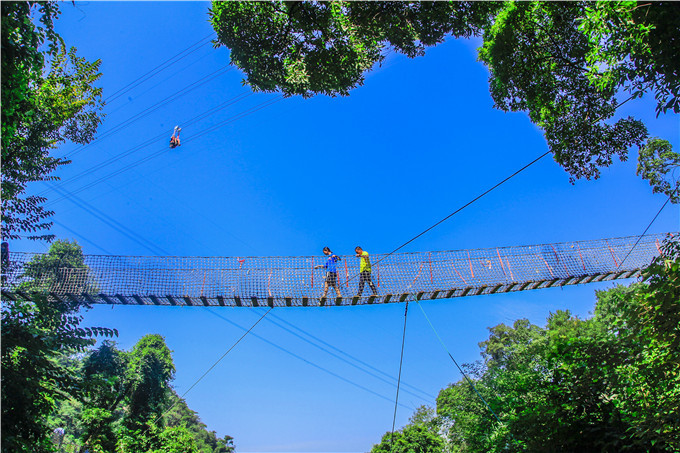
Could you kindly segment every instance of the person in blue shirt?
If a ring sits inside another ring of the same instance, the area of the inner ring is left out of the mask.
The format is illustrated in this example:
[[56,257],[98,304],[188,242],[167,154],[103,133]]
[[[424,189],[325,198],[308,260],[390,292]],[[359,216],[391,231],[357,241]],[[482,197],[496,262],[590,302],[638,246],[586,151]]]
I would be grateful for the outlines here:
[[340,259],[338,256],[332,253],[329,247],[324,247],[323,252],[328,258],[325,264],[315,266],[315,269],[326,269],[326,274],[322,298],[325,298],[330,287],[334,288],[338,297],[342,297],[338,287],[337,268],[337,264]]

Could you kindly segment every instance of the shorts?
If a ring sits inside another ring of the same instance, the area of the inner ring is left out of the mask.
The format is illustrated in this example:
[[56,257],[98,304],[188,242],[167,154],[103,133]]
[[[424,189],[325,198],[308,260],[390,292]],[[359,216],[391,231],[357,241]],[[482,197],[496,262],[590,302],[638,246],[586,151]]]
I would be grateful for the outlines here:
[[337,272],[327,272],[326,274],[326,278],[325,280],[329,287],[337,287]]

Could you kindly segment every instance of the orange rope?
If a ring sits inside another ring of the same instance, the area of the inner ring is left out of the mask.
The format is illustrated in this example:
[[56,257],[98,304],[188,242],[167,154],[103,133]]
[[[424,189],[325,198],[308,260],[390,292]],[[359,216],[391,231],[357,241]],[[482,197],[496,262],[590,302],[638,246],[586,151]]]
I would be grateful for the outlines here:
[[[560,261],[557,253],[553,245],[551,243],[551,248],[552,248],[556,258],[557,262],[560,263]],[[569,272],[566,265],[566,261],[562,261],[565,271],[568,276]]]
[[554,277],[554,275],[553,271],[545,259],[542,255],[539,255],[546,265],[548,269],[549,270],[552,277]]
[[347,260],[344,260],[345,262],[346,277],[347,281],[346,286],[349,287],[349,275],[348,271]]
[[421,272],[424,265],[424,263],[421,263],[418,273],[413,281],[410,286],[411,286],[417,281],[419,277]]
[[467,283],[467,281],[465,279],[459,272],[456,268],[454,264],[452,262],[452,267],[453,267],[455,271],[458,275],[464,282],[466,285]]
[[499,252],[498,248],[497,247],[497,252],[498,258],[500,262],[502,270],[505,276],[507,277],[507,273],[506,275],[504,264]]
[[618,269],[619,265],[617,261],[613,251],[611,247],[608,242],[609,241],[605,241],[605,242],[607,245],[614,261],[616,267],[617,267]]
[[506,261],[508,269],[508,271],[509,271],[511,275],[511,278],[514,282],[514,276],[510,267],[510,264],[508,259],[506,256]]
[[584,271],[586,271],[586,267],[580,250],[580,247],[577,242],[577,246],[579,254],[579,255],[581,259]]

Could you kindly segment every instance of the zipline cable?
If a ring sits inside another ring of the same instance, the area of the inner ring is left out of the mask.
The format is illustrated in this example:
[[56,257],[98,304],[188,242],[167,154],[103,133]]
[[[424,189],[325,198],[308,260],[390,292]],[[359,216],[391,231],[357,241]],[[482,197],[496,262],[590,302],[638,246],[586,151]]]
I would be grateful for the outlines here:
[[[218,129],[269,106],[284,99],[282,95],[281,97],[266,101],[227,119],[205,130],[200,132],[196,135],[184,140],[183,143],[188,143],[208,133],[213,132]],[[112,177],[122,173],[156,157],[167,152],[167,148],[165,147],[156,152],[137,161],[131,163],[80,188],[71,192],[74,194],[79,193],[96,185]],[[67,198],[68,197],[61,197],[46,204],[45,206],[51,206]]]
[[[271,319],[274,315],[272,315],[266,320],[269,322],[284,330],[292,335],[332,356],[341,361],[389,385],[394,385],[394,383],[389,381],[386,379],[353,363],[348,360],[309,340],[276,322]],[[422,398],[422,395],[419,395],[407,390],[403,391],[417,398]],[[423,390],[415,389],[418,391],[427,396],[433,400],[437,399],[432,395],[427,395]],[[312,335],[299,328],[295,327],[298,330],[314,338]],[[336,348],[335,349],[352,358],[352,356],[341,351]]]
[[[340,375],[298,355],[257,334],[253,333],[252,335],[273,347],[313,367],[339,379],[344,382],[367,392],[391,403],[392,399]],[[241,326],[207,307],[203,307],[212,315],[217,317],[230,324],[240,329],[244,329]],[[415,410],[415,408],[399,403],[401,407],[406,409]]]
[[52,222],[55,223],[75,235],[79,237],[83,240],[91,244],[105,253],[111,255],[112,253],[106,249],[102,247],[93,241],[89,239],[80,233],[77,232],[62,223],[58,221],[53,219]]
[[426,319],[436,336],[440,343],[459,371],[464,377],[467,381],[470,386],[499,423],[503,424],[503,423],[493,409],[489,405],[474,385],[472,381],[459,365],[450,352],[434,327],[419,301],[416,301],[418,305]]
[[[116,170],[91,182],[80,188],[73,191],[72,193],[79,193],[126,171],[167,152],[167,147],[164,146],[157,151]],[[254,93],[242,93],[242,94],[212,109],[207,113],[202,114],[192,120],[188,125],[191,125],[215,113],[252,95]],[[230,117],[218,125],[221,125],[235,121],[251,114],[267,106],[270,101],[266,101],[250,109]],[[124,153],[122,153],[126,156],[139,149],[145,148],[155,142],[160,138],[168,135],[163,133]],[[118,160],[115,155],[113,160],[109,159],[103,166],[96,166],[80,174],[73,177],[69,181],[83,177],[104,166],[117,161]],[[64,197],[51,201],[45,206],[51,206],[61,201]],[[183,143],[189,143],[197,137],[192,137],[183,141]],[[125,157],[122,155],[118,155],[118,157]],[[216,127],[211,127],[211,131]]]
[[668,198],[658,211],[651,221],[649,223],[643,232],[638,238],[635,243],[628,252],[627,254],[621,262],[617,267],[622,266],[625,261],[638,244],[642,238],[647,232],[652,225],[656,220],[666,206],[671,200],[674,194],[678,192],[677,188]]
[[281,95],[278,97],[264,102],[231,118],[225,120],[193,136],[184,142],[190,142],[206,134],[210,133],[223,127],[240,119],[249,115],[272,105],[286,98]]
[[124,103],[112,110],[108,110],[106,113],[107,116],[113,116],[117,112],[124,108],[128,107],[129,102],[142,98],[145,94],[156,89],[158,87],[167,83],[167,81],[171,79],[182,72],[188,70],[188,69],[202,60],[212,55],[212,53],[207,53],[194,61],[188,64],[174,72],[167,77],[155,84],[151,86],[145,90],[135,94],[133,98],[129,98],[128,103]]
[[[210,39],[213,37],[214,33],[211,33],[177,54],[126,85],[109,96],[104,102],[109,103],[113,101],[142,83],[176,63],[197,50]],[[189,52],[185,55],[180,57],[184,52]],[[190,51],[194,46],[196,49]],[[176,61],[171,61],[177,59]]]
[[[60,182],[61,185],[68,184],[82,178],[123,158],[150,145],[167,136],[167,132],[163,132],[136,146],[114,156],[67,179]],[[183,123],[185,127],[189,127],[197,122],[210,116],[228,107],[241,101],[248,97],[253,95],[253,93],[244,92],[192,118]],[[46,189],[38,195],[43,196],[52,189]],[[166,151],[165,147],[163,150]]]
[[64,189],[55,187],[56,191],[61,194],[65,193],[64,197],[69,199],[74,204],[92,215],[135,242],[153,253],[157,255],[169,255],[169,253],[165,250],[131,230],[122,224],[88,203]]
[[233,69],[228,67],[223,67],[209,74],[158,102],[148,107],[142,111],[113,127],[94,140],[76,149],[69,154],[65,155],[63,159],[69,160],[76,155],[88,148],[119,132],[135,122],[146,117],[160,108],[177,99],[185,95],[199,87],[212,80],[231,71]]
[[214,363],[180,396],[180,398],[155,420],[153,424],[155,425],[158,421],[170,412],[178,402],[184,398],[203,378],[223,360],[225,356],[234,349],[255,327],[273,308],[269,308],[238,340]]
[[[369,369],[379,374],[392,380],[395,380],[393,376],[348,353],[317,337],[290,323],[275,315],[270,315],[268,319],[271,323],[271,317],[287,325],[329,348],[343,355]],[[424,396],[435,401],[436,397],[418,388],[402,382],[402,386],[410,388],[415,391],[419,392],[423,395],[416,395],[410,392],[411,395],[421,398]]]
[[396,393],[394,410],[392,428],[390,438],[390,451],[392,451],[394,435],[394,431],[396,422],[397,409],[398,405],[399,393],[401,379],[403,360],[405,341],[406,330],[408,309],[409,301],[406,302],[404,317],[404,323],[402,339],[400,359]]
[[[214,131],[271,105],[283,99],[283,95],[279,97],[259,104],[247,110],[229,118],[206,130],[202,131],[198,136],[193,137],[185,142],[189,142],[201,136]],[[62,192],[62,197],[47,204],[52,205],[69,198],[80,192],[123,172],[128,170],[142,163],[152,159],[165,152],[164,148],[143,159],[139,160],[120,169],[115,172],[97,180],[73,192],[68,192],[65,196]],[[159,253],[140,243],[139,239],[134,239],[127,233],[112,225],[111,222],[119,223],[112,219],[108,222],[74,200],[75,204],[111,226],[128,237],[151,251],[155,254],[163,254],[168,255],[169,253],[165,252]],[[223,108],[253,94],[254,93],[244,93],[236,98],[233,102],[228,101],[218,108],[213,109],[221,110]],[[202,114],[195,118],[194,123],[215,112],[208,114]],[[128,230],[133,234],[140,237],[142,241],[150,242],[132,231]],[[118,224],[122,228],[128,229],[124,225]],[[157,247],[153,243],[152,247]]]
[[[250,109],[229,118],[208,129],[201,132],[197,135],[183,141],[183,143],[188,143],[206,134],[214,131],[226,125],[234,122],[242,118],[282,100],[284,98],[282,97],[272,100],[266,101]],[[154,158],[162,154],[167,152],[167,148],[165,147],[144,158],[127,165],[117,170],[110,174],[100,178],[72,192],[74,194],[78,193],[126,171]],[[59,202],[67,197],[62,197],[46,204],[46,206],[50,206]]]

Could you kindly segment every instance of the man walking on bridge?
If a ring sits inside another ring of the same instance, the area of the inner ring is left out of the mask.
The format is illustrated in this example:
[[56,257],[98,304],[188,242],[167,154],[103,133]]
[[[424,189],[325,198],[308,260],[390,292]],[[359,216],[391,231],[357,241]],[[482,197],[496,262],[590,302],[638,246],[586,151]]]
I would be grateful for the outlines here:
[[360,272],[359,287],[357,296],[361,297],[364,287],[367,282],[373,292],[373,295],[377,295],[377,291],[372,281],[371,276],[371,270],[372,270],[368,252],[364,251],[360,246],[355,247],[356,256],[360,258]]
[[326,298],[329,287],[333,287],[335,290],[338,298],[342,297],[338,286],[337,267],[337,263],[340,259],[337,255],[333,254],[329,247],[324,247],[323,252],[328,258],[325,265],[319,265],[315,266],[315,269],[320,269],[324,268],[327,270],[322,298]]

